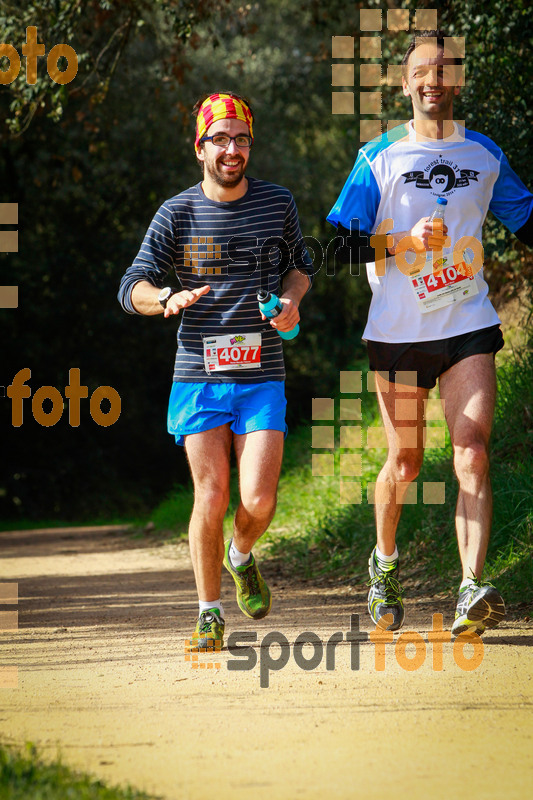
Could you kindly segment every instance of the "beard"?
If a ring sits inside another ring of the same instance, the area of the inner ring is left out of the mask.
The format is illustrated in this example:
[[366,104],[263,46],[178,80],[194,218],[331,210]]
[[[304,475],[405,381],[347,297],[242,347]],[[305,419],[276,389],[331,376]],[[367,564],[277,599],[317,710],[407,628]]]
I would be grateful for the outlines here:
[[231,188],[236,186],[244,179],[245,172],[244,160],[240,160],[240,168],[230,175],[225,174],[219,166],[218,161],[209,161],[205,160],[205,167],[211,179],[220,186],[227,188]]

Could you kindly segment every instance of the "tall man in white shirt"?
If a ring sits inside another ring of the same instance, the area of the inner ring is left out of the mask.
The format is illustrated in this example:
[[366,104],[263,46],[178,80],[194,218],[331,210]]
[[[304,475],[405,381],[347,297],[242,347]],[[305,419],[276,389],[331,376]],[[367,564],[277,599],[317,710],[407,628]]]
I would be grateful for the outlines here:
[[[367,272],[373,295],[363,339],[367,340],[370,368],[376,372],[376,387],[388,444],[388,457],[378,477],[375,501],[377,544],[370,557],[369,612],[376,623],[395,631],[404,621],[403,590],[400,583],[396,533],[406,489],[419,473],[424,453],[425,403],[437,380],[453,447],[454,467],[459,482],[456,529],[463,574],[452,632],[482,631],[496,626],[505,614],[504,603],[496,588],[482,579],[492,519],[492,497],[489,473],[489,445],[496,395],[494,355],[504,345],[497,314],[488,298],[488,287],[483,277],[481,239],[483,222],[489,210],[525,243],[533,244],[533,197],[512,169],[500,148],[489,137],[463,128],[453,121],[453,99],[460,93],[461,58],[442,31],[425,31],[414,37],[403,59],[403,93],[412,99],[413,121],[367,144],[360,150],[352,172],[328,218],[361,261],[367,261]],[[447,200],[444,224],[429,222],[438,197]]]

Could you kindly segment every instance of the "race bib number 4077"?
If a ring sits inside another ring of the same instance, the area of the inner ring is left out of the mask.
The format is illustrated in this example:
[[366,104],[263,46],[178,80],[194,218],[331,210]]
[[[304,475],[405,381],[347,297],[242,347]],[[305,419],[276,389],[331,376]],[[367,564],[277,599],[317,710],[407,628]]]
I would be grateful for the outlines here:
[[219,371],[250,369],[256,369],[261,367],[261,333],[243,334],[236,334],[208,337],[204,337],[204,363],[207,374]]

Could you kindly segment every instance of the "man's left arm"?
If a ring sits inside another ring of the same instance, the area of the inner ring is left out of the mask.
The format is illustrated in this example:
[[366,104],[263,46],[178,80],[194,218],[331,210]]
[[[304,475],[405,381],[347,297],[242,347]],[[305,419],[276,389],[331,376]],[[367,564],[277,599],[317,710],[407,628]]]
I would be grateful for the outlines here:
[[528,216],[523,224],[518,229],[514,231],[514,235],[523,243],[530,247],[533,247],[533,206],[532,206]]
[[520,241],[529,246],[533,246],[533,195],[527,188],[510,166],[508,160],[500,150],[500,168],[498,178],[494,186],[493,193],[489,208],[494,214]]
[[282,293],[279,298],[284,308],[278,316],[271,320],[272,327],[285,332],[293,329],[300,319],[299,306],[302,299],[311,286],[313,265],[301,233],[297,209],[294,199],[291,194],[287,209],[284,230],[284,239],[286,246],[286,264],[281,263],[282,281]]
[[309,289],[311,281],[307,274],[303,273],[296,269],[291,269],[285,276],[282,283],[282,293],[280,297],[280,301],[283,306],[283,310],[278,316],[271,320],[272,327],[284,332],[292,330],[300,319],[299,306],[302,299]]

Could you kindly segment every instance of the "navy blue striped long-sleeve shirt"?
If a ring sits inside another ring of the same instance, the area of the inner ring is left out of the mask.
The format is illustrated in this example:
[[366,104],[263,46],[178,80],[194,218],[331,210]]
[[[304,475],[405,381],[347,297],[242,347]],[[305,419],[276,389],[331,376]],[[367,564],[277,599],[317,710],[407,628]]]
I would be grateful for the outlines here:
[[[192,290],[208,283],[212,290],[183,311],[177,335],[178,344],[174,369],[174,381],[191,382],[260,382],[285,379],[285,373],[281,338],[268,322],[262,321],[256,295],[260,287],[278,294],[282,276],[290,269],[296,268],[312,277],[312,263],[302,238],[295,202],[287,188],[249,177],[248,188],[244,197],[232,202],[216,202],[205,197],[200,183],[164,202],[153,219],[134,262],[122,278],[118,295],[122,307],[129,313],[137,313],[131,302],[132,287],[143,279],[161,288],[168,273],[173,269],[183,289]],[[204,366],[203,336],[255,333],[262,333],[261,368],[207,373]]]

